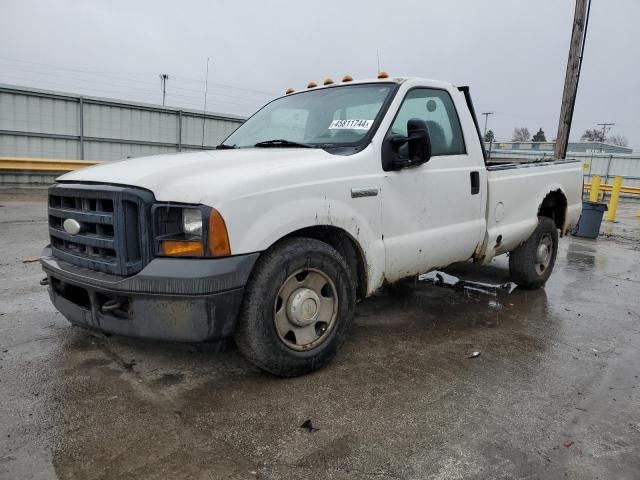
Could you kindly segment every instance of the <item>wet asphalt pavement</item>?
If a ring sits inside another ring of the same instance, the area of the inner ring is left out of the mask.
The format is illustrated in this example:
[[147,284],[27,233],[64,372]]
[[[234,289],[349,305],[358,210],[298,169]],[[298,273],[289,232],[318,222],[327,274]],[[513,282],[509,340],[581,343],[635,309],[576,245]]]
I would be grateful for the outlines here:
[[[51,306],[44,287],[37,285],[43,275],[37,262],[22,263],[37,257],[47,238],[44,202],[0,195],[0,479],[109,479],[113,478],[274,479],[315,478],[465,479],[510,478],[640,479],[640,220],[633,216],[640,206],[626,208],[621,223],[607,226],[613,236],[593,241],[571,238],[561,240],[556,268],[545,289],[493,296],[412,282],[385,291],[359,305],[350,338],[330,367],[297,379],[278,379],[257,370],[232,349],[216,353],[115,337],[101,338],[69,325]],[[509,280],[506,259],[502,257],[483,270],[465,264],[446,271],[465,279],[499,283]],[[312,433],[299,427],[307,418],[320,430]],[[478,358],[467,358],[473,350],[481,352]]]

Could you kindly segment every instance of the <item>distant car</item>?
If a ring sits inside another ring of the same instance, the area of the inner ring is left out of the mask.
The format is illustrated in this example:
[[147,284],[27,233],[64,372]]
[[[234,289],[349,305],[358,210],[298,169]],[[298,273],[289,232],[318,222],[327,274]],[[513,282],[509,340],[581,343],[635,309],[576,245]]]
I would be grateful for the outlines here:
[[529,164],[496,164],[488,167],[468,89],[426,79],[381,78],[372,80],[340,82],[290,93],[267,104],[212,151],[162,155],[104,164],[63,175],[49,191],[50,244],[40,258],[48,279],[50,296],[56,308],[74,324],[117,334],[186,342],[201,342],[233,336],[243,354],[261,368],[280,376],[300,375],[320,368],[335,355],[352,321],[356,300],[372,295],[379,287],[469,258],[486,265],[494,256],[508,252],[512,279],[525,289],[543,287],[554,266],[559,236],[573,228],[581,212],[582,174],[580,162],[563,160]]

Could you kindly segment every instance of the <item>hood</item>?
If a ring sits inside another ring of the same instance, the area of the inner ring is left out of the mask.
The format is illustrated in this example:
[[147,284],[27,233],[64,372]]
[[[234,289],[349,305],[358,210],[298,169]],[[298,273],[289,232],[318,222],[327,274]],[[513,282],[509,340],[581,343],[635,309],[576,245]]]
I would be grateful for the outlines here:
[[59,177],[58,181],[107,183],[141,187],[153,192],[158,201],[171,201],[189,203],[209,203],[258,193],[294,183],[305,183],[311,180],[317,181],[328,175],[328,166],[345,160],[344,156],[330,154],[322,149],[273,148],[249,148],[232,150],[217,150],[159,155],[106,163],[71,172]]

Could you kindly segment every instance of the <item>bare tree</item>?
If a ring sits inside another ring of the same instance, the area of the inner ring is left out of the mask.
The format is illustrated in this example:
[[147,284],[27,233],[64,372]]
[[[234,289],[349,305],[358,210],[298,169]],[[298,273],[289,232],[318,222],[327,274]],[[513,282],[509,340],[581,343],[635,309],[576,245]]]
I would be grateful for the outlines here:
[[628,146],[628,142],[627,138],[621,135],[613,134],[607,138],[607,142],[611,144],[625,147]]
[[606,139],[603,131],[598,129],[587,129],[579,139],[583,141],[600,142],[605,142]]
[[531,136],[527,127],[521,127],[519,128],[515,128],[513,133],[512,140],[514,142],[525,142],[530,140]]

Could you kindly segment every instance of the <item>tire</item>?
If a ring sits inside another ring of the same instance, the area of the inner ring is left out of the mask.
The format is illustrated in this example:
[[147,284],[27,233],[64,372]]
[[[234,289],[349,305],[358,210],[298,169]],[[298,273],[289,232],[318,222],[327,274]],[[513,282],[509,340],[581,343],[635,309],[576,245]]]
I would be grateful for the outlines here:
[[553,220],[548,217],[538,217],[538,225],[527,241],[509,254],[509,267],[512,280],[520,287],[526,289],[536,289],[544,286],[552,272],[557,255],[558,237],[558,230]]
[[289,238],[278,243],[260,257],[247,284],[234,338],[243,355],[260,368],[278,376],[287,377],[302,375],[321,368],[331,360],[345,339],[354,314],[356,293],[352,275],[345,260],[334,248],[319,240],[308,238]]

